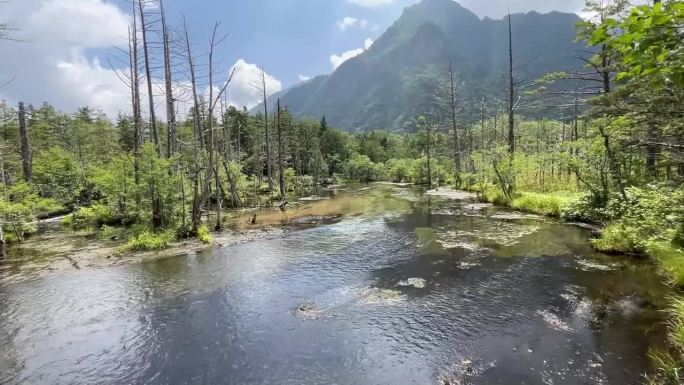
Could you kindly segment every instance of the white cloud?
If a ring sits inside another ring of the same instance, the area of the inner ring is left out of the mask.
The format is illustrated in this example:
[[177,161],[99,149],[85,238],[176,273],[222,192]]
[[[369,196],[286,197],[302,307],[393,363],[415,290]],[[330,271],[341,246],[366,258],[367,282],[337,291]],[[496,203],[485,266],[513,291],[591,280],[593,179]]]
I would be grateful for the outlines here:
[[394,0],[347,0],[348,2],[359,6],[366,7],[378,7],[394,3],[396,1]]
[[129,91],[113,70],[102,67],[98,58],[89,61],[80,51],[74,51],[72,59],[65,61],[58,61],[57,66],[57,76],[55,80],[60,85],[59,89],[70,94],[72,99],[80,104],[93,106],[106,112],[112,117],[121,110],[129,110]]
[[344,52],[340,55],[334,54],[330,56],[330,61],[333,67],[333,70],[337,69],[341,64],[350,59],[359,55],[365,51],[362,47],[357,49],[351,50]]
[[89,48],[105,47],[115,45],[125,45],[127,41],[128,17],[115,5],[98,0],[47,0],[41,4],[40,8],[28,18],[28,26],[21,28],[27,30],[29,40],[61,44],[71,44]]
[[2,12],[12,25],[21,27],[13,35],[23,42],[3,42],[3,52],[0,56],[0,66],[3,70],[3,75],[17,77],[2,89],[3,94],[12,104],[20,100],[37,105],[47,100],[62,110],[73,111],[76,107],[86,105],[102,110],[112,117],[122,110],[129,110],[128,91],[114,71],[101,64],[97,58],[88,57],[86,49],[109,48],[126,44],[128,16],[110,1],[98,0],[21,0],[2,4]]
[[359,19],[352,17],[344,17],[343,19],[336,22],[336,24],[340,31],[344,31],[350,28],[355,27],[359,28],[364,29],[368,26],[368,20],[364,19]]
[[341,64],[350,59],[359,55],[370,48],[373,43],[373,39],[367,38],[364,42],[364,47],[362,48],[355,49],[344,52],[340,55],[334,54],[330,56],[330,61],[334,70],[336,70]]
[[[261,70],[257,65],[248,63],[243,59],[238,59],[230,71],[235,70],[232,81],[227,90],[228,94],[228,104],[238,107],[246,107],[250,109],[260,103],[263,99],[262,92],[259,85],[261,81]],[[282,82],[273,76],[265,73],[267,97],[282,90]]]
[[300,74],[298,76],[300,82],[302,82],[307,81],[311,79],[311,77],[306,75]]

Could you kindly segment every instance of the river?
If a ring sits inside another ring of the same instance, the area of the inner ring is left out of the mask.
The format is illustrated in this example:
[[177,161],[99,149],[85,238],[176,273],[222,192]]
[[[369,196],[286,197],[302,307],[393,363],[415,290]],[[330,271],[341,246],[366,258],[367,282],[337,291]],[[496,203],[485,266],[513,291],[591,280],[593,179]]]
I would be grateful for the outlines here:
[[[387,186],[370,189],[339,191],[327,200],[307,202],[288,214],[274,210],[260,213],[259,221],[285,222],[285,230],[231,245],[136,263],[77,269],[21,269],[47,258],[35,249],[9,257],[0,270],[0,384],[562,384],[638,384],[651,368],[647,352],[664,344],[662,302],[668,291],[650,263],[595,253],[588,243],[589,231],[555,221],[465,201],[426,196],[410,189]],[[242,216],[231,220],[234,228],[249,227]],[[292,219],[296,212],[310,217]]]

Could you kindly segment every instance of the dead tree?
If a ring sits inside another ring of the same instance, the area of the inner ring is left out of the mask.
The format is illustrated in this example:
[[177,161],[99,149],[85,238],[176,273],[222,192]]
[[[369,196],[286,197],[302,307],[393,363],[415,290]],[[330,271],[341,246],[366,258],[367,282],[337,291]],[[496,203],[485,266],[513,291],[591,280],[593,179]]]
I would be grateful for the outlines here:
[[268,109],[267,90],[266,75],[262,66],[261,68],[261,76],[259,85],[263,96],[264,118],[264,124],[265,134],[264,132],[265,142],[266,159],[267,167],[267,175],[271,200],[272,202],[274,188],[273,183],[273,174],[270,147],[270,142],[268,122]]
[[508,141],[509,153],[512,161],[515,151],[515,119],[514,115],[515,111],[515,93],[513,57],[512,27],[511,15],[509,11],[508,18],[508,41],[509,45],[508,56],[509,61],[508,74]]
[[190,77],[193,102],[193,106],[192,110],[193,114],[193,181],[192,221],[192,232],[196,235],[201,224],[201,206],[202,198],[199,187],[199,181],[201,169],[199,158],[198,140],[201,136],[203,131],[200,113],[200,104],[198,95],[194,59],[192,54],[187,25],[184,17],[183,24],[185,39],[185,45],[189,71]]
[[175,102],[172,85],[173,83],[171,67],[170,38],[169,32],[164,9],[163,0],[159,0],[162,28],[163,50],[164,61],[165,79],[167,125],[167,157],[171,158],[177,150],[177,128],[175,112]]
[[215,48],[221,44],[227,37],[226,35],[219,39],[215,36],[221,23],[216,23],[214,27],[210,42],[209,57],[209,91],[208,122],[208,131],[209,165],[207,168],[207,174],[205,183],[210,184],[214,178],[215,183],[216,199],[216,221],[215,230],[220,230],[222,226],[221,221],[222,196],[219,192],[220,184],[220,176],[218,172],[218,159],[215,155],[216,140],[214,130],[214,110],[231,81],[234,73],[234,68],[226,82],[215,98],[214,95],[214,84],[213,80],[214,74],[214,64],[213,60]]
[[287,191],[285,183],[285,178],[283,160],[283,153],[282,132],[281,111],[280,100],[278,97],[277,104],[277,128],[278,150],[278,159],[279,177],[279,181],[281,201],[281,205],[287,202]]
[[154,110],[153,81],[151,73],[151,69],[149,56],[149,47],[147,37],[147,30],[148,26],[145,22],[144,4],[145,0],[137,0],[140,14],[142,40],[145,68],[147,85],[151,133],[156,147],[157,155],[161,156],[161,149],[159,135],[157,129],[155,112]]
[[133,10],[132,25],[129,31],[129,47],[130,83],[134,133],[134,177],[136,188],[135,198],[137,210],[140,210],[142,203],[142,197],[140,191],[140,169],[142,134],[141,102],[140,97],[140,77],[138,55],[138,47],[139,45],[137,27],[137,18],[134,5]]
[[31,183],[33,178],[32,167],[32,158],[29,140],[29,135],[26,123],[26,113],[23,101],[19,102],[18,109],[19,107],[18,114],[19,129],[21,144],[21,152],[24,180]]
[[456,86],[454,76],[453,63],[449,62],[449,79],[448,96],[450,100],[450,106],[449,110],[451,117],[454,145],[454,157],[457,183],[460,182],[460,175],[462,171],[461,158],[461,150],[458,130],[457,121],[457,110],[458,108],[457,103]]

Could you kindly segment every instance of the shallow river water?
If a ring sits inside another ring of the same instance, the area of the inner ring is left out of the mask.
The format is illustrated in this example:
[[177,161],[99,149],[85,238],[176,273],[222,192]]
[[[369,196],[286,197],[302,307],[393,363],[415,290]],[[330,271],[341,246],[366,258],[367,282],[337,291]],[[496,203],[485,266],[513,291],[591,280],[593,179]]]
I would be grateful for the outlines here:
[[[24,271],[16,266],[42,256],[25,253],[4,262],[14,268],[0,270],[0,384],[620,384],[642,383],[642,374],[650,370],[648,352],[664,340],[660,304],[667,292],[651,265],[593,253],[586,230],[527,215],[461,201],[422,196],[410,190],[389,186],[360,191],[339,191],[333,199],[307,203],[293,212],[313,215],[311,222],[291,220],[292,212],[268,211],[258,220],[288,223],[287,230],[235,245],[145,262],[97,268],[59,269],[16,279]],[[343,216],[314,226],[316,214]],[[233,219],[233,227],[245,227],[244,218]]]

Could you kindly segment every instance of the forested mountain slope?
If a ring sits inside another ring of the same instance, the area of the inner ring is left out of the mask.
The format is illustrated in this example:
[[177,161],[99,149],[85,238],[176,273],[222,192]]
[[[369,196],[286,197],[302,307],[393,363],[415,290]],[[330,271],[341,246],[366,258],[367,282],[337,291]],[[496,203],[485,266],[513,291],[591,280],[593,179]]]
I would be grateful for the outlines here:
[[[405,9],[402,16],[366,51],[344,63],[330,75],[321,76],[271,97],[273,104],[277,96],[297,116],[326,117],[330,125],[352,131],[385,129],[414,130],[408,121],[424,108],[426,101],[448,78],[448,63],[452,62],[462,85],[459,90],[464,105],[478,105],[482,97],[504,99],[508,54],[508,20],[481,19],[453,0],[424,0]],[[582,46],[575,42],[577,15],[557,12],[547,14],[531,13],[512,15],[514,58],[517,65],[523,65],[517,73],[520,79],[531,82],[545,73],[579,67],[574,57]]]

